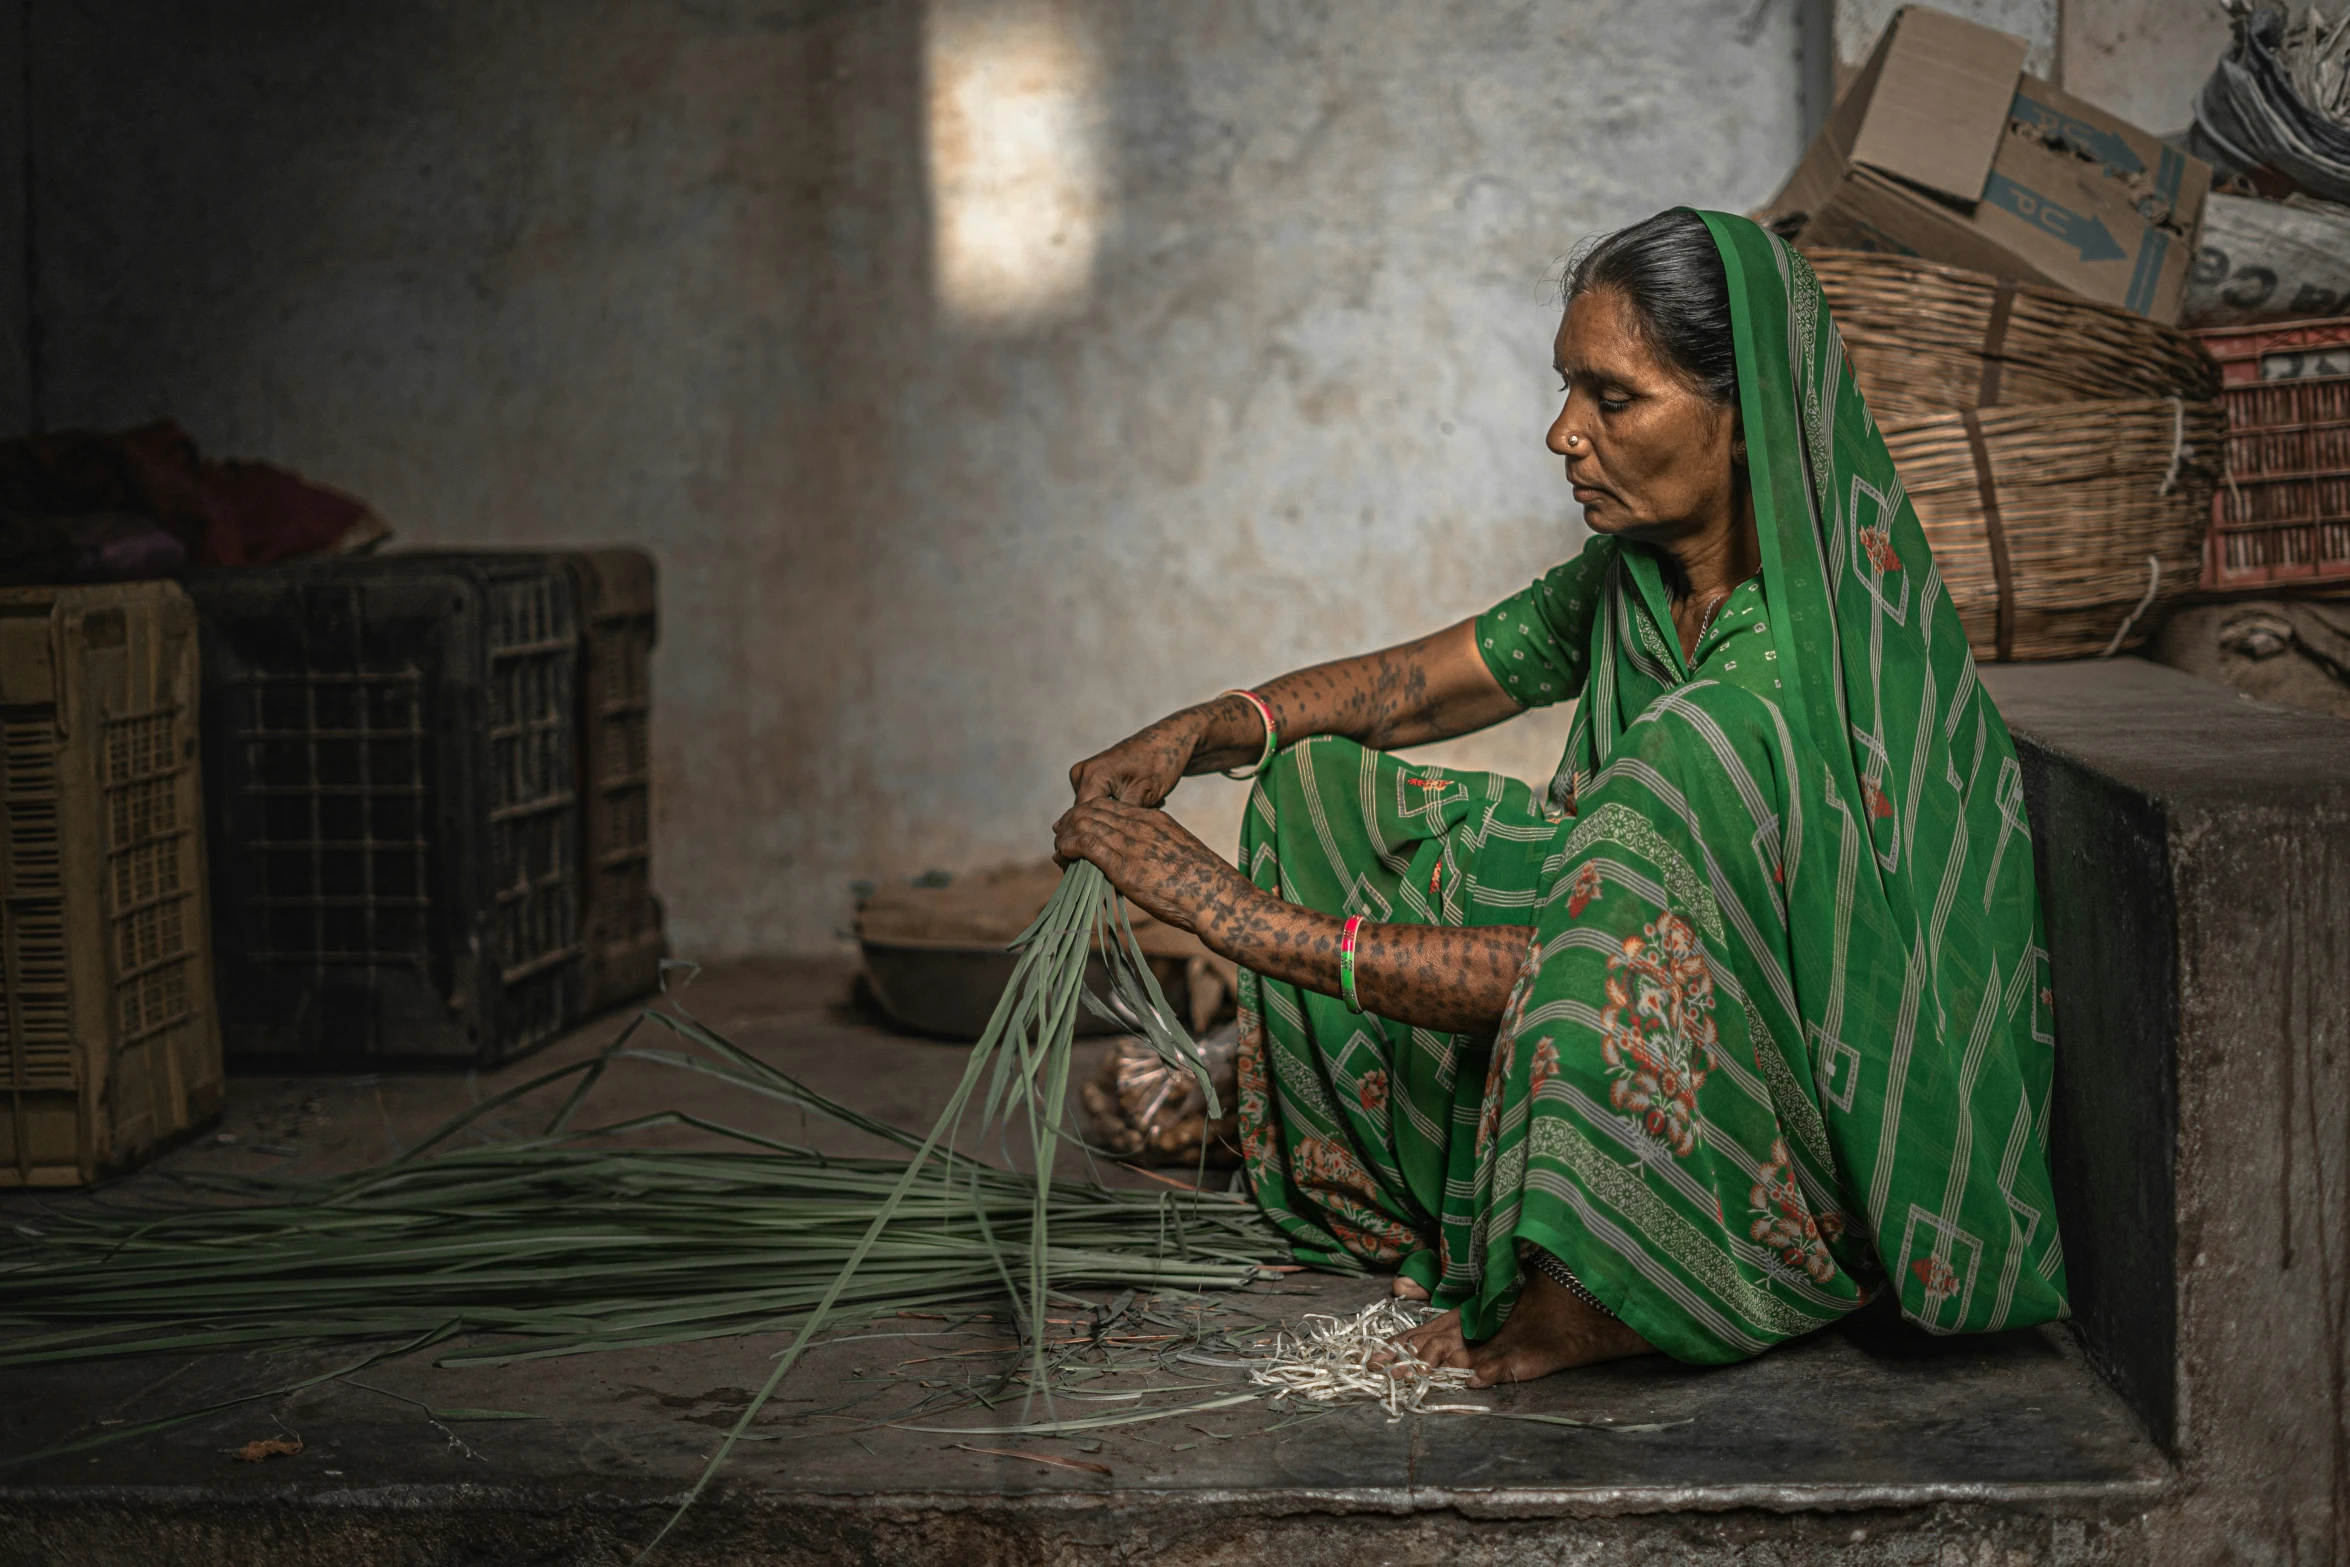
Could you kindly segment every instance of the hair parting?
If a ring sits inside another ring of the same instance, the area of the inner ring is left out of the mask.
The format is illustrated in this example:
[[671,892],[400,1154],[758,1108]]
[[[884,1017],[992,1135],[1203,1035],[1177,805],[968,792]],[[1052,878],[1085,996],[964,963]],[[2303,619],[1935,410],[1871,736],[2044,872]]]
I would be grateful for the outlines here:
[[1584,241],[1569,258],[1561,285],[1565,305],[1593,290],[1613,290],[1630,305],[1644,339],[1692,388],[1716,404],[1735,406],[1739,392],[1727,273],[1711,233],[1694,209],[1668,209],[1632,226]]

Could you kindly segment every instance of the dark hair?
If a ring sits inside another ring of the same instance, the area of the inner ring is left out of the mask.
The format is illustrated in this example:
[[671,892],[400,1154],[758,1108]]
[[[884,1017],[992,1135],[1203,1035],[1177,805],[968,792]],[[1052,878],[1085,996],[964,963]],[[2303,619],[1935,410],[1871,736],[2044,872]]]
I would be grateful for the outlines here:
[[1563,282],[1564,304],[1594,289],[1612,289],[1628,301],[1648,343],[1702,395],[1715,403],[1736,406],[1738,387],[1732,319],[1725,268],[1709,228],[1693,210],[1678,207],[1586,243],[1569,259]]

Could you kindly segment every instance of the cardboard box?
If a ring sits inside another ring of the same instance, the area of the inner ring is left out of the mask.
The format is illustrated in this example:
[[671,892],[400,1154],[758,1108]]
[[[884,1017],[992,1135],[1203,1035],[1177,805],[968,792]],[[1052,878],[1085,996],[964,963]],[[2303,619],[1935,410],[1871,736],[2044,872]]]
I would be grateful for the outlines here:
[[1806,248],[1850,248],[1907,254],[2011,278],[2048,283],[2170,323],[2178,319],[2197,245],[2211,169],[2158,139],[2021,71],[2026,41],[1920,5],[1897,11],[1859,75],[1765,214]]

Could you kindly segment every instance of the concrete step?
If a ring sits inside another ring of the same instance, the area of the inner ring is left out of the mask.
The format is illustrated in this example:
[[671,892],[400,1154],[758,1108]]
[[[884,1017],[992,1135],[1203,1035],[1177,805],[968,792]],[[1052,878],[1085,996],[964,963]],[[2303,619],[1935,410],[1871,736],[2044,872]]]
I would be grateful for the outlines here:
[[[991,1434],[1014,1415],[974,1409],[924,1419],[955,1434],[881,1424],[919,1395],[908,1360],[1001,1366],[1013,1346],[999,1330],[889,1318],[812,1351],[660,1560],[669,1562],[1238,1561],[1557,1560],[1564,1546],[1673,1545],[1672,1561],[1764,1562],[1800,1541],[1845,1562],[1917,1561],[1922,1546],[1998,1544],[2002,1563],[2110,1560],[2171,1482],[2171,1468],[2061,1330],[1939,1341],[1884,1319],[1855,1323],[1725,1371],[1638,1360],[1461,1399],[1501,1413],[1390,1419],[1374,1408],[1315,1413],[1257,1402],[1060,1439]],[[653,1535],[762,1377],[775,1342],[759,1339],[462,1370],[386,1364],[348,1382],[10,1474],[0,1511],[9,1539],[55,1562],[622,1562]],[[0,1417],[16,1452],[91,1429],[91,1421],[197,1406],[350,1362],[347,1352],[102,1365],[11,1378]],[[1378,1296],[1379,1283],[1301,1275],[1250,1291],[1214,1316],[1292,1323],[1308,1311],[1353,1311]],[[537,1421],[432,1424],[421,1404],[529,1411]],[[243,1440],[298,1433],[300,1455],[247,1464],[228,1455]],[[1250,1391],[1240,1373],[1183,1365],[1181,1380],[1213,1384],[1176,1403]],[[1060,1418],[1119,1412],[1119,1404],[1062,1402]],[[1106,1470],[1051,1465],[970,1448],[1041,1454]]]

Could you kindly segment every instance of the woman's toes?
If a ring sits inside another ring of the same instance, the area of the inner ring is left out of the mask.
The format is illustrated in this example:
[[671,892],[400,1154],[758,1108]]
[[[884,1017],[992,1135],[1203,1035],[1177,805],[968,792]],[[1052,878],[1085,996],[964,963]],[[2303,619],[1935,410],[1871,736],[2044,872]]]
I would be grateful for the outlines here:
[[1468,1368],[1472,1365],[1470,1352],[1463,1337],[1456,1329],[1431,1345],[1421,1356],[1424,1362],[1432,1366],[1451,1368]]
[[1408,1343],[1421,1341],[1445,1332],[1458,1333],[1459,1315],[1456,1311],[1448,1311],[1404,1331],[1399,1337]]
[[1397,1298],[1418,1302],[1424,1302],[1430,1299],[1430,1292],[1416,1281],[1400,1275],[1393,1280],[1392,1293]]
[[1431,1322],[1400,1336],[1400,1341],[1421,1363],[1432,1366],[1464,1366],[1469,1364],[1467,1347],[1461,1333],[1458,1312],[1449,1312]]

